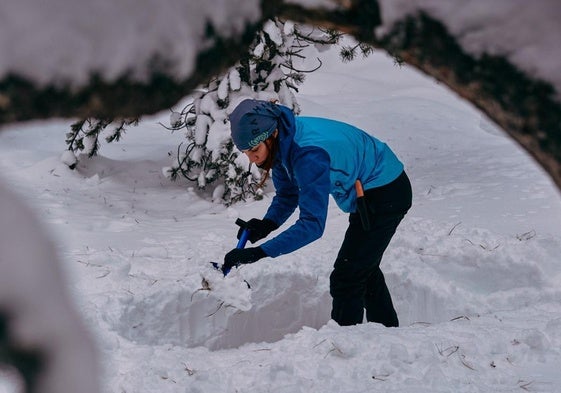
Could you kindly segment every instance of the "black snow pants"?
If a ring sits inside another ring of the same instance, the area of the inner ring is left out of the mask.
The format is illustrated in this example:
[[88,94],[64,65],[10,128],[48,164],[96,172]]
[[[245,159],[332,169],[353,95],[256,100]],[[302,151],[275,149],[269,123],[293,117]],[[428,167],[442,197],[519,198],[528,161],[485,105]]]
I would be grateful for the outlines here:
[[330,277],[330,293],[333,299],[331,316],[339,325],[344,326],[362,323],[365,309],[367,321],[380,323],[388,327],[397,327],[399,323],[380,265],[382,257],[399,224],[411,206],[412,198],[411,184],[404,171],[397,179],[387,185],[365,191],[365,197],[369,209],[370,231],[364,230],[359,213],[351,213],[349,217],[349,225]]

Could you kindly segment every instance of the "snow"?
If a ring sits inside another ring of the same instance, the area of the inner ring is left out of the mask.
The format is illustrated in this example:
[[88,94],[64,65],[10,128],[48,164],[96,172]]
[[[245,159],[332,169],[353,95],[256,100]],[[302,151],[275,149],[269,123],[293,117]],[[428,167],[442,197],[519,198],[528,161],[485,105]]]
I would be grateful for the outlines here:
[[236,245],[236,218],[262,217],[273,195],[267,189],[263,199],[227,207],[212,201],[212,192],[198,193],[186,182],[169,183],[161,171],[182,139],[181,133],[171,134],[157,123],[169,122],[169,111],[143,120],[138,127],[130,129],[121,142],[102,146],[98,157],[82,160],[73,172],[60,161],[70,121],[33,122],[4,128],[0,135],[0,168],[7,184],[35,211],[57,246],[73,301],[96,340],[103,369],[101,380],[104,392],[418,392],[558,392],[561,385],[561,268],[558,262],[561,249],[561,196],[545,173],[519,148],[478,111],[430,79],[379,54],[342,65],[333,51],[325,53],[324,67],[309,76],[297,95],[303,114],[324,116],[346,121],[368,130],[391,146],[404,162],[415,190],[413,207],[405,218],[381,263],[401,321],[400,328],[386,328],[375,323],[343,328],[329,320],[330,302],[328,279],[348,218],[331,203],[326,231],[320,240],[294,253],[236,269],[225,278],[209,266]]
[[232,91],[236,91],[240,90],[241,86],[241,80],[239,72],[235,69],[231,69],[229,73],[229,78],[230,88]]
[[[95,352],[93,342],[76,311],[67,291],[66,283],[63,279],[54,248],[45,233],[45,229],[15,195],[0,184],[0,220],[2,227],[0,242],[0,311],[2,315],[2,363],[5,363],[6,347],[22,351],[37,351],[45,359],[49,358],[49,364],[38,378],[42,393],[63,393],[77,391],[92,393],[97,393],[97,364],[94,357]],[[6,367],[0,367],[0,391],[5,392],[4,375]],[[3,318],[7,318],[6,326]]]
[[275,22],[269,20],[264,24],[263,29],[263,30],[276,45],[280,47],[283,43],[283,37],[281,32],[275,23]]
[[161,64],[168,62],[175,66],[167,71],[178,79],[191,75],[199,51],[204,50],[210,43],[205,34],[208,22],[212,24],[216,32],[227,37],[235,34],[240,35],[248,22],[255,23],[261,16],[259,2],[255,0],[209,0],[204,2],[173,0],[144,0],[141,6],[134,0],[115,1],[111,0],[53,0],[46,4],[39,4],[34,0],[2,0],[0,7],[0,79],[13,72],[41,84],[67,84],[78,87],[88,83],[91,74],[99,74],[104,80],[111,81],[126,75],[133,80],[143,81],[148,77],[150,64],[156,60]]
[[557,0],[537,0],[530,2],[523,0],[459,0],[453,1],[431,0],[379,0],[382,17],[382,25],[380,32],[391,28],[393,23],[421,10],[442,22],[457,39],[464,50],[477,56],[486,53],[492,55],[502,55],[534,77],[551,82],[557,89],[558,97],[561,97],[561,74],[559,70],[561,63],[561,24],[557,23],[561,15],[561,3]]

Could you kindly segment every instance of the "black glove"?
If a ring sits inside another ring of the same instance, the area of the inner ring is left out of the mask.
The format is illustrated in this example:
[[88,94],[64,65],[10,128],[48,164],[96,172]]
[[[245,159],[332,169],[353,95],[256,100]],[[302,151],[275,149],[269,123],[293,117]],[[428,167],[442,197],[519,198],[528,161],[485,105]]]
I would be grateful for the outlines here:
[[245,226],[240,228],[237,235],[237,237],[239,240],[245,228],[249,230],[249,235],[248,239],[252,244],[259,240],[268,236],[270,232],[277,229],[278,225],[273,221],[269,219],[261,219],[253,218],[247,222]]
[[266,257],[267,255],[262,249],[261,247],[257,247],[253,248],[247,248],[243,249],[237,248],[232,250],[225,255],[224,259],[224,263],[222,267],[223,272],[228,272],[231,268],[240,264],[247,264],[255,262],[262,258]]

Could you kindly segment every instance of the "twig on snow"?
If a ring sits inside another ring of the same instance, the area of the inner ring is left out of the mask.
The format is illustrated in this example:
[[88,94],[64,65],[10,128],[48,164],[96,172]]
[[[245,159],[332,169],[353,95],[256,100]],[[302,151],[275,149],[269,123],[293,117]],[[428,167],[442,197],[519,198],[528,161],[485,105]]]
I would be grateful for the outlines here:
[[444,349],[442,349],[437,345],[435,344],[439,354],[442,356],[448,357],[455,353],[459,350],[459,346],[456,345],[450,346]]
[[195,370],[189,368],[186,363],[181,363],[184,365],[184,369],[190,377],[191,376],[195,374]]
[[[485,244],[481,244],[480,242],[479,247],[487,251],[493,251],[500,247],[502,245],[499,243],[495,246],[491,248],[491,246]],[[475,246],[476,244],[469,239],[466,238],[465,240],[471,244],[471,245]]]
[[210,317],[217,313],[222,307],[224,305],[224,301],[222,301],[219,305],[215,311],[205,317]]
[[321,341],[317,344],[312,347],[315,348],[319,346],[326,341],[328,340],[326,339],[325,339]]
[[532,231],[529,231],[519,235],[517,234],[516,236],[517,240],[522,241],[530,240],[531,239],[536,236],[536,231],[534,230],[530,230]]
[[193,297],[197,292],[202,291],[211,291],[211,287],[208,281],[203,276],[201,283],[201,288],[197,289],[191,296],[191,302],[193,301]]
[[410,327],[411,326],[419,325],[424,326],[426,327],[429,326],[433,325],[429,322],[420,321],[416,321],[412,323],[411,323]]
[[460,316],[456,317],[450,320],[450,321],[454,321],[462,319],[469,320],[470,320],[470,318],[466,316]]
[[176,381],[172,379],[167,376],[162,376],[161,374],[160,378],[163,380],[168,380],[174,383],[178,383]]
[[520,388],[526,391],[530,391],[529,387],[530,387],[531,383],[532,385],[534,381],[531,381],[527,382],[523,380],[519,380],[518,383]]
[[326,356],[330,356],[328,355],[333,352],[337,352],[338,354],[342,356],[344,355],[343,351],[341,351],[332,341],[331,344],[333,348],[329,350],[327,354],[324,357],[324,359],[328,357]]
[[103,278],[109,275],[111,272],[110,270],[106,270],[105,272],[100,275],[96,277],[98,279]]
[[475,371],[476,369],[471,365],[467,362],[466,357],[464,354],[460,353],[458,353],[460,358],[461,363],[466,367],[471,370]]
[[474,371],[477,370],[466,360],[466,356],[460,351],[460,347],[457,345],[453,345],[448,347],[444,349],[442,349],[437,345],[435,344],[439,354],[447,358],[456,353],[459,357],[462,364],[466,367]]
[[452,233],[462,222],[460,221],[451,228],[448,234],[449,237]]

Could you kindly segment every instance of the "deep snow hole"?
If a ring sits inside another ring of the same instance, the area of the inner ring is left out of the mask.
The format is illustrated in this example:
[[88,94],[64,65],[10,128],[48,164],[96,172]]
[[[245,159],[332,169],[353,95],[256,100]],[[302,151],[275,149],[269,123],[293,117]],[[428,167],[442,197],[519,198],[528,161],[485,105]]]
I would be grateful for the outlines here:
[[194,292],[192,288],[165,288],[129,302],[123,311],[115,327],[118,333],[129,340],[149,345],[169,344],[188,347],[204,346],[212,350],[234,348],[250,342],[274,342],[282,339],[285,335],[299,331],[304,326],[318,328],[326,324],[330,317],[331,300],[328,290],[322,286],[317,278],[295,273],[280,273],[261,276],[259,282],[251,282],[251,308],[245,312],[225,304],[225,300],[215,296],[212,290],[206,291],[201,290]]
[[[304,326],[318,329],[327,323],[330,318],[331,304],[327,281],[297,272],[277,273],[260,276],[259,280],[251,283],[251,306],[246,312],[232,306],[211,290],[196,290],[182,286],[166,286],[140,297],[128,298],[117,321],[113,322],[117,333],[130,340],[147,345],[163,345],[168,344],[187,347],[205,346],[211,350],[235,348],[247,343],[274,342],[281,340],[285,335],[298,332]],[[463,312],[460,305],[450,301],[445,294],[441,294],[421,282],[408,280],[394,288],[394,302],[403,327],[417,322],[438,323],[459,315]],[[400,279],[390,272],[386,277],[390,283]]]

